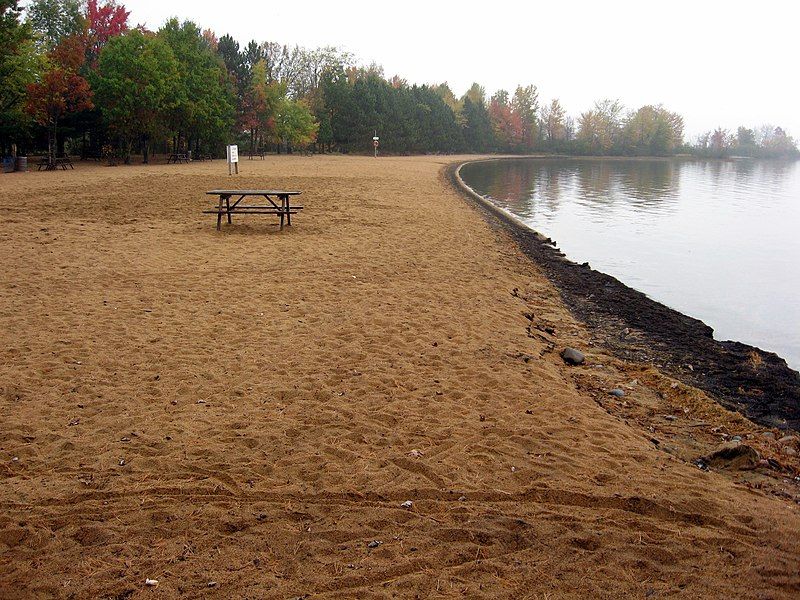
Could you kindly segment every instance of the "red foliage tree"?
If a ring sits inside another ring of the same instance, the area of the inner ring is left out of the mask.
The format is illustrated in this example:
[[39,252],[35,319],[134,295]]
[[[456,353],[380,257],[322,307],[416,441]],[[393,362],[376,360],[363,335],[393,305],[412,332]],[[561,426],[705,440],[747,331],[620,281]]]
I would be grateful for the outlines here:
[[77,73],[84,61],[85,43],[80,36],[72,36],[62,41],[49,55],[51,67],[42,77],[41,81],[28,86],[28,96],[25,110],[40,124],[46,127],[48,132],[48,150],[50,162],[54,160],[57,141],[57,129],[59,121],[67,114],[93,108],[92,93],[88,81]]
[[94,67],[104,45],[111,37],[123,34],[129,30],[128,19],[130,12],[125,9],[124,5],[119,5],[112,1],[107,2],[99,7],[97,0],[88,0],[86,10],[88,45],[87,50],[87,57],[90,65]]
[[511,106],[504,104],[493,98],[490,104],[488,110],[493,129],[497,140],[501,150],[506,151],[515,149],[523,143],[524,134],[522,121],[519,114],[512,110]]

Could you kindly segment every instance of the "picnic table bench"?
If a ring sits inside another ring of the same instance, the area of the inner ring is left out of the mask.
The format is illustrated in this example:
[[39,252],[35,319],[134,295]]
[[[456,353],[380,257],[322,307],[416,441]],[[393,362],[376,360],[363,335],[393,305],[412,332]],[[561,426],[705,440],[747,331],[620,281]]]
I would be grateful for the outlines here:
[[40,159],[37,166],[37,170],[53,171],[59,168],[67,171],[67,167],[74,170],[74,166],[68,156],[64,156],[51,158],[46,156]]
[[[302,194],[298,191],[268,190],[212,190],[207,192],[207,195],[214,195],[219,197],[217,208],[212,210],[204,210],[203,214],[217,214],[217,230],[221,229],[222,216],[227,216],[227,223],[232,224],[232,214],[250,214],[275,215],[280,218],[280,229],[283,229],[285,219],[287,225],[291,226],[291,215],[298,213],[304,206],[290,205],[290,197]],[[253,196],[265,198],[268,204],[256,205],[244,205],[240,204],[244,198]],[[238,196],[236,200],[231,203],[231,198]]]
[[187,154],[183,153],[173,153],[168,157],[167,164],[174,163],[174,164],[181,163],[187,163],[187,164],[191,161],[191,157]]

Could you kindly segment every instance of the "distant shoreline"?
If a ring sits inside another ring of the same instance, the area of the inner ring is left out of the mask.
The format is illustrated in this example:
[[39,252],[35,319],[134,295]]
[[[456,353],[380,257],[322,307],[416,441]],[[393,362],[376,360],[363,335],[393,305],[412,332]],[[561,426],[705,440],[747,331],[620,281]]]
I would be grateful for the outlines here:
[[[455,188],[472,201],[488,220],[508,231],[524,253],[540,267],[548,278],[558,289],[565,303],[576,316],[587,324],[603,345],[622,358],[650,363],[682,381],[710,393],[722,405],[766,426],[800,430],[800,373],[790,368],[780,356],[740,342],[713,340],[713,329],[701,321],[674,310],[650,298],[613,277],[567,259],[551,240],[532,229],[517,217],[483,197],[464,182],[460,174],[461,168],[469,163],[532,158],[549,158],[555,155],[541,156],[508,156],[485,158],[453,164],[448,168],[448,177]],[[640,159],[645,157],[581,157],[559,156],[557,158]],[[670,160],[677,157],[652,157]],[[700,160],[732,160],[724,158]]]

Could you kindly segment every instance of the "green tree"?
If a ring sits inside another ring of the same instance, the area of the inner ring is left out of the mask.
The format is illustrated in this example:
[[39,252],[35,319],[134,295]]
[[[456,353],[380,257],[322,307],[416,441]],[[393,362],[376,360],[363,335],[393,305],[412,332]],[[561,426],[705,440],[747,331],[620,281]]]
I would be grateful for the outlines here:
[[[463,136],[467,149],[473,152],[486,152],[495,146],[495,141],[490,118],[486,107],[483,102],[474,102],[468,92],[463,99],[463,110],[462,112],[464,121],[463,132]],[[476,97],[473,93],[472,97]]]
[[158,36],[166,42],[172,50],[178,66],[177,84],[180,90],[172,117],[172,126],[177,134],[176,145],[184,138],[189,149],[199,149],[201,145],[220,145],[231,132],[235,121],[236,94],[222,59],[213,50],[197,25],[189,21],[181,23],[173,18],[159,30]]
[[293,101],[284,97],[279,104],[275,120],[275,132],[282,145],[290,147],[306,146],[315,141],[319,125],[304,100]]
[[65,38],[83,33],[85,28],[85,20],[83,12],[82,0],[33,0],[26,8],[27,19],[42,46],[47,50],[52,50]]
[[21,9],[16,0],[0,0],[0,152],[8,150],[10,143],[21,137],[29,119],[24,109],[28,86],[36,81],[43,68],[43,57],[37,53],[33,43],[31,28],[27,23],[22,23],[20,19]]
[[129,161],[132,144],[136,141],[142,141],[144,163],[148,162],[150,140],[165,132],[168,119],[180,101],[180,90],[176,83],[178,79],[178,64],[170,48],[162,39],[134,30],[120,36],[111,38],[101,52],[98,65],[98,72],[94,82],[96,100],[102,111],[103,117],[111,131],[117,135],[126,152],[126,161]]
[[431,88],[444,102],[452,111],[459,125],[463,125],[462,113],[463,107],[463,103],[461,100],[457,99],[447,82],[435,85]]
[[528,151],[533,149],[537,146],[540,136],[540,129],[538,119],[539,106],[538,91],[534,85],[527,86],[518,86],[510,102],[512,114],[519,123],[520,131],[518,135],[520,140],[519,144],[523,150]]

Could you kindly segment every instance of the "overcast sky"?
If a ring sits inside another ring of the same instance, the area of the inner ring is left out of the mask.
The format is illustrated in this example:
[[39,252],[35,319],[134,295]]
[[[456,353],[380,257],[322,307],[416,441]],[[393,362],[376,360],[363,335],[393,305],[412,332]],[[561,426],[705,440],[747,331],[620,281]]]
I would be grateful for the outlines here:
[[604,1],[553,0],[548,2],[495,0],[490,2],[415,0],[391,2],[353,0],[286,2],[239,0],[232,2],[199,2],[195,0],[121,0],[131,12],[131,21],[156,29],[170,16],[193,20],[203,28],[211,28],[219,36],[228,33],[243,44],[252,39],[310,46],[336,45],[352,51],[362,63],[376,62],[383,65],[387,76],[397,74],[414,84],[447,81],[459,97],[476,80],[490,93],[502,88],[512,91],[518,84],[536,84],[543,102],[558,97],[573,117],[602,97],[619,98],[629,109],[656,102],[685,116],[687,138],[717,126],[733,129],[740,124],[752,126],[768,123],[784,126],[794,137],[800,137],[800,85],[797,65],[800,9],[791,1],[761,0],[742,3],[736,0]]

